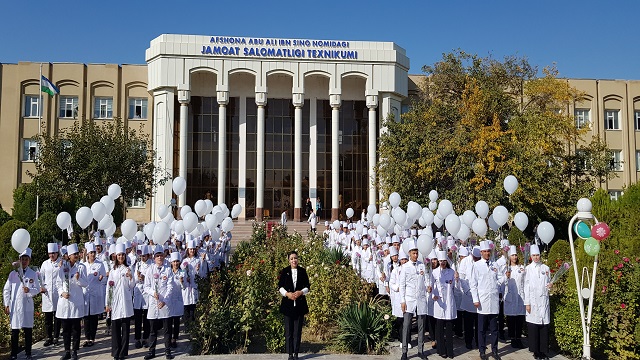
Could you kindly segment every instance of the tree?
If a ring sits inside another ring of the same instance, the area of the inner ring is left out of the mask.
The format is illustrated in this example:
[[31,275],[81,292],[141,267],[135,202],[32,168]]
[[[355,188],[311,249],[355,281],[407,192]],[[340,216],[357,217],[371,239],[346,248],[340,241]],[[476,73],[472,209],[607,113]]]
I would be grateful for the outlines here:
[[89,206],[106,194],[109,185],[115,183],[121,186],[121,198],[127,201],[140,198],[147,199],[152,195],[154,188],[165,183],[168,178],[168,174],[155,167],[155,152],[148,135],[125,126],[119,117],[100,125],[90,120],[76,121],[72,127],[51,135],[43,135],[38,139],[39,153],[36,163],[36,173],[28,173],[37,192],[44,201],[42,205],[46,210],[56,213],[61,209],[51,209],[67,203],[73,204],[75,209],[81,206]]
[[[390,119],[383,124],[387,129],[380,138],[380,162],[378,166],[380,185],[386,195],[396,190],[406,201],[413,200],[425,204],[429,202],[428,194],[431,189],[436,189],[442,198],[452,200],[458,214],[474,206],[477,201],[485,199],[492,207],[501,203],[513,211],[525,211],[533,223],[543,219],[558,223],[566,221],[573,211],[578,198],[592,195],[598,180],[610,176],[609,170],[600,160],[606,156],[608,149],[598,138],[586,143],[582,138],[585,131],[575,128],[573,116],[568,113],[570,104],[580,100],[584,95],[570,86],[566,80],[559,79],[557,70],[553,67],[544,68],[540,77],[537,68],[529,64],[525,58],[507,57],[502,61],[458,51],[444,55],[442,60],[423,69],[428,76],[421,88],[421,95],[413,102],[412,110],[400,119]],[[503,179],[511,174],[520,180],[520,189],[509,198],[503,187]],[[578,166],[587,161],[592,167]]]

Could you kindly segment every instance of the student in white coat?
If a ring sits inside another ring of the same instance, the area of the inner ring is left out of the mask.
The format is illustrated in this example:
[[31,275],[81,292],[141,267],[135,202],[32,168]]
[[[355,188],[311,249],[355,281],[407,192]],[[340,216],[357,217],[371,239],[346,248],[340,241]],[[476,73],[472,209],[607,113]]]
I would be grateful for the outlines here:
[[310,214],[308,219],[307,221],[310,225],[310,230],[315,234],[316,232],[317,218],[315,213],[314,210],[310,210]]
[[409,261],[401,267],[399,287],[401,306],[403,313],[403,329],[402,360],[407,360],[408,343],[410,338],[411,321],[414,315],[417,315],[418,331],[418,356],[425,360],[424,347],[424,331],[425,319],[427,312],[427,271],[425,264],[418,260],[418,249],[415,241],[410,239],[404,240],[409,242]]
[[171,348],[177,348],[177,341],[180,329],[180,320],[184,313],[184,304],[182,292],[188,283],[184,272],[181,268],[181,258],[179,252],[174,252],[170,254],[171,268],[171,272],[170,281],[172,281],[172,292],[168,295],[169,301],[170,319],[172,332],[171,335]]
[[104,312],[104,295],[103,291],[106,283],[106,271],[102,263],[96,259],[96,251],[94,243],[86,243],[85,247],[87,254],[87,261],[83,263],[85,272],[84,274],[87,280],[87,286],[83,288],[85,300],[85,306],[84,327],[86,340],[83,344],[83,347],[89,347],[94,345],[98,324],[98,316]]
[[140,260],[135,264],[134,276],[136,280],[136,284],[133,290],[134,325],[134,339],[136,340],[135,347],[140,348],[147,345],[150,327],[149,320],[147,317],[148,307],[148,295],[144,293],[144,287],[145,275],[152,264],[149,258],[150,246],[142,244]]
[[550,270],[548,266],[541,263],[540,251],[538,245],[531,245],[531,253],[532,263],[526,267],[526,272],[524,290],[524,302],[526,310],[526,319],[528,327],[529,345],[529,349],[534,355],[535,359],[547,360],[550,316],[549,290],[550,286]]
[[[169,280],[171,269],[165,265],[164,249],[162,245],[156,245],[154,251],[154,264],[150,266],[145,277],[144,291],[148,296],[148,312],[147,316],[150,321],[151,329],[149,340],[149,352],[143,359],[148,360],[154,358],[157,342],[158,332],[163,329],[165,352],[166,359],[173,359],[170,346],[170,335],[171,331],[169,322],[170,312],[169,308],[170,302],[169,296],[172,292],[172,282]],[[191,250],[195,251],[195,247]]]
[[55,285],[58,279],[58,274],[61,263],[62,263],[59,252],[59,247],[57,243],[48,243],[47,245],[49,258],[43,262],[40,268],[40,276],[42,280],[41,286],[42,300],[42,311],[45,316],[45,334],[47,339],[44,343],[45,347],[58,343],[58,339],[60,334],[60,320],[55,317],[55,313],[59,296],[58,289]]
[[[429,336],[432,341],[431,347],[435,349],[437,344],[436,337],[436,319],[434,316],[434,301],[432,297],[427,293],[427,307],[426,322],[426,326],[429,332]],[[429,274],[426,278],[427,284],[427,289],[429,293],[432,289],[431,282],[431,273],[439,267],[439,262],[437,258],[437,253],[434,248],[427,258],[429,262],[425,264],[427,268]]]
[[469,283],[474,262],[478,261],[481,257],[480,251],[478,246],[475,246],[470,255],[460,262],[459,267],[459,281],[463,295],[462,296],[461,309],[463,310],[464,324],[464,338],[466,348],[470,350],[473,349],[473,345],[478,346],[477,327],[478,322],[477,317],[477,310],[474,304]]
[[184,274],[184,281],[182,284],[182,297],[184,306],[185,322],[195,322],[195,311],[197,302],[199,297],[198,288],[196,281],[196,276],[195,269],[188,261],[182,261],[181,267]]
[[498,326],[497,319],[499,311],[499,287],[503,281],[503,277],[499,272],[498,268],[494,262],[490,261],[491,255],[491,249],[488,241],[482,241],[480,244],[481,259],[473,264],[470,281],[470,288],[473,300],[478,313],[478,343],[480,356],[482,360],[488,359],[486,352],[487,345],[491,343],[492,353],[492,357],[497,360],[502,360],[498,354]]
[[369,240],[365,238],[362,242],[361,258],[362,260],[362,270],[361,277],[369,283],[374,283],[374,268],[375,260],[370,245]]
[[79,261],[79,251],[76,243],[67,246],[69,260],[60,267],[57,286],[59,290],[60,296],[57,306],[56,315],[61,321],[65,354],[61,358],[61,360],[71,359],[78,360],[77,351],[80,345],[81,319],[84,315],[84,299],[83,288],[87,286],[87,281],[83,267],[84,267]]
[[187,243],[187,257],[183,260],[187,262],[195,269],[195,275],[202,277],[206,276],[207,270],[207,265],[198,255],[198,251],[196,247],[196,240],[188,240]]
[[29,268],[31,257],[31,249],[28,248],[20,254],[20,260],[16,265],[17,269],[10,273],[3,289],[3,301],[5,314],[9,315],[11,328],[11,351],[10,360],[17,360],[19,340],[19,333],[22,328],[25,340],[25,353],[27,360],[31,360],[31,356],[34,320],[34,304],[33,297],[40,293],[40,286],[38,277],[35,271]]
[[511,347],[516,348],[525,348],[521,341],[522,330],[525,320],[524,291],[525,270],[524,266],[520,265],[515,245],[511,245],[509,252],[509,263],[506,268],[506,282],[504,297],[504,313],[506,317],[509,335],[511,342]]
[[392,315],[396,317],[393,326],[394,332],[398,341],[402,342],[402,326],[403,316],[399,296],[399,273],[401,265],[407,262],[408,258],[407,254],[403,251],[399,254],[397,249],[394,247],[390,247],[390,256],[391,260],[387,267],[389,295],[392,309]]
[[110,272],[107,283],[106,298],[104,299],[106,303],[106,312],[110,313],[111,321],[111,353],[114,359],[119,360],[123,360],[128,354],[130,327],[130,318],[134,315],[132,299],[135,283],[134,276],[131,270],[127,265],[126,245],[122,243],[116,245],[116,258],[113,269]]
[[437,352],[442,358],[453,358],[453,333],[454,321],[457,317],[456,300],[455,302],[454,289],[458,283],[458,275],[454,270],[449,267],[447,255],[447,251],[438,251],[437,256],[439,263],[439,267],[433,270],[431,280],[433,288],[431,295],[434,302],[434,316],[437,322],[436,326]]

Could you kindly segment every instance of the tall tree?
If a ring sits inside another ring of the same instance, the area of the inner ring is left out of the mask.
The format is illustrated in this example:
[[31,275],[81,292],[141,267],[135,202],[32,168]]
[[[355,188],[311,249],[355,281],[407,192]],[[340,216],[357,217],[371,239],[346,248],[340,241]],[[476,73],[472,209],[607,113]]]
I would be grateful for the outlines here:
[[[542,74],[524,58],[511,56],[499,61],[490,57],[482,57],[459,51],[444,55],[440,62],[423,68],[427,76],[420,95],[412,105],[412,110],[398,119],[391,119],[385,122],[387,131],[381,135],[379,173],[380,184],[386,195],[396,190],[406,201],[414,200],[426,205],[430,189],[436,189],[443,197],[453,201],[457,213],[472,208],[478,200],[486,200],[492,207],[501,203],[514,210],[526,212],[532,221],[547,220],[559,223],[565,221],[573,211],[578,198],[593,195],[599,180],[610,176],[608,164],[601,160],[608,156],[606,145],[597,137],[588,142],[583,139],[584,131],[576,128],[569,106],[582,98],[583,94],[568,85],[568,81],[558,78],[558,71],[553,67],[542,69]],[[510,197],[503,189],[503,179],[508,175],[514,175],[520,180],[520,189]]]

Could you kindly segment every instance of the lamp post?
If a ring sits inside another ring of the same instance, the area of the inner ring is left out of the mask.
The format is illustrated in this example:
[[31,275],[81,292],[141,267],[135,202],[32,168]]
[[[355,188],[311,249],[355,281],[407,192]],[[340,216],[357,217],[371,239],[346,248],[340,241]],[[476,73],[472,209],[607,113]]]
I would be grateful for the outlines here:
[[[591,212],[592,208],[592,204],[590,200],[586,198],[581,198],[577,204],[578,212],[572,218],[569,224],[569,238],[577,293],[581,319],[581,323],[583,332],[583,350],[582,359],[591,360],[590,341],[591,323],[594,294],[596,283],[596,275],[598,263],[598,254],[595,255],[592,277],[589,289],[585,288],[582,290],[577,265],[576,253],[573,238],[573,224],[577,221],[586,221],[595,220],[596,224],[598,221]],[[585,316],[585,310],[584,299],[588,299],[588,309]],[[588,277],[588,268],[583,268],[583,275],[585,269]]]

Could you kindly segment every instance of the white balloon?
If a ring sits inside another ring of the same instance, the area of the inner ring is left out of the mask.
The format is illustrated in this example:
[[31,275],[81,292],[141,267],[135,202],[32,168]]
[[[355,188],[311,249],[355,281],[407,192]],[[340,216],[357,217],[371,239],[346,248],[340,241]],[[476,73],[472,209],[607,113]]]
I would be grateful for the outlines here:
[[515,215],[514,220],[514,222],[516,226],[519,230],[523,231],[527,228],[528,224],[528,217],[525,213],[521,212],[519,212]]
[[108,214],[110,214],[113,212],[115,205],[115,203],[113,199],[107,195],[104,195],[100,200],[101,203],[105,206],[107,215]]
[[153,235],[153,232],[156,224],[155,222],[151,222],[147,224],[146,224],[143,230],[147,238],[152,239]]
[[208,229],[211,230],[217,226],[216,222],[215,221],[215,216],[212,214],[207,214],[205,217],[205,223]]
[[516,177],[512,175],[508,175],[504,180],[503,183],[505,191],[510,195],[512,194],[517,190],[518,186],[518,181]]
[[241,214],[242,210],[242,206],[239,204],[235,204],[232,208],[231,212],[231,216],[232,218],[236,218]]
[[468,228],[471,228],[472,225],[474,220],[477,218],[476,214],[471,210],[467,210],[462,214],[463,222]]
[[549,244],[552,241],[555,234],[555,229],[554,229],[552,224],[546,221],[544,221],[539,224],[537,228],[537,233],[541,241],[545,243],[545,244]]
[[501,227],[506,224],[509,218],[509,213],[505,206],[500,205],[495,208],[494,209],[493,214],[493,218],[496,223],[499,227]]
[[439,205],[435,202],[430,202],[428,206],[429,210],[432,211],[436,210],[438,206]]
[[230,215],[230,211],[229,209],[225,207],[223,210],[223,213],[224,217],[228,217]]
[[353,208],[348,208],[346,211],[346,215],[348,219],[351,219],[353,217],[354,213],[354,212]]
[[225,216],[222,210],[221,209],[216,212],[215,209],[213,214],[215,218],[215,226],[218,226],[222,222],[225,217]]
[[420,253],[425,254],[429,254],[431,251],[433,247],[433,240],[426,234],[422,234],[418,237],[417,242],[417,246]]
[[203,199],[199,199],[201,200],[197,200],[194,207],[195,211],[195,213],[199,216],[197,217],[201,217],[206,214],[207,206]]
[[164,222],[168,224],[169,226],[174,220],[175,222],[175,218],[172,213],[168,213],[166,217],[162,219],[162,222]]
[[76,216],[76,221],[81,228],[84,229],[90,225],[93,219],[93,213],[92,213],[90,208],[86,207],[82,207],[77,211]]
[[356,232],[358,235],[362,235],[363,231],[364,231],[364,227],[361,223],[357,223],[356,226]]
[[486,234],[487,230],[487,225],[484,219],[480,218],[476,218],[473,223],[472,226],[473,231],[478,235],[478,236],[483,238]]
[[120,197],[121,193],[121,187],[117,184],[111,184],[108,188],[108,196],[114,201]]
[[457,234],[459,230],[461,225],[459,217],[455,214],[452,213],[447,216],[445,220],[445,226],[447,230],[450,234],[455,235]]
[[444,220],[437,216],[435,217],[434,218],[433,223],[439,230],[443,224]]
[[121,225],[121,231],[123,236],[128,240],[132,240],[135,235],[137,231],[137,225],[135,221],[131,219],[126,219]]
[[61,212],[57,215],[56,222],[57,224],[60,229],[63,230],[67,229],[71,224],[71,215],[67,212]]
[[380,219],[381,215],[376,213],[376,215],[375,213],[370,221],[372,221],[374,226],[376,226],[380,225]]
[[429,196],[430,202],[436,202],[438,198],[438,192],[436,190],[432,190],[429,192]]
[[406,239],[402,242],[401,246],[404,251],[408,256],[409,254],[410,248],[414,245],[412,239]]
[[387,214],[381,214],[380,217],[379,222],[382,227],[386,229],[387,229],[390,227],[391,223],[391,217]]
[[390,203],[392,207],[397,207],[400,205],[401,199],[400,195],[397,192],[393,192],[389,197],[389,203]]
[[140,231],[137,231],[134,237],[134,238],[139,244],[145,241],[145,236],[144,232]]
[[180,211],[181,218],[185,219],[183,218],[189,213],[193,212],[190,206],[188,205],[184,205],[180,210]]
[[501,227],[495,222],[494,216],[493,214],[489,216],[487,220],[489,227],[491,230],[496,231]]
[[432,212],[428,210],[429,211],[423,212],[422,217],[427,225],[427,226],[433,224],[434,220],[434,216]]
[[164,222],[160,222],[155,225],[152,237],[155,244],[163,245],[168,239],[169,238],[170,230],[169,225],[163,221]]
[[14,231],[11,238],[11,242],[12,246],[19,254],[25,251],[28,247],[30,243],[30,233],[25,229],[21,228]]
[[393,233],[400,234],[404,229],[399,225],[397,224],[393,226]]
[[371,215],[371,219],[377,212],[377,209],[375,205],[376,204],[370,204],[367,208],[367,216]]
[[414,220],[419,218],[422,214],[422,210],[421,206],[417,203],[413,201],[408,202],[407,212],[408,216]]
[[221,227],[223,231],[228,232],[232,230],[234,226],[232,219],[229,216],[222,221]]
[[377,230],[377,234],[381,237],[385,237],[387,233],[386,229],[380,225],[378,225],[376,229]]
[[463,241],[467,240],[469,238],[471,229],[465,224],[461,224],[460,228],[456,236],[459,239]]
[[188,212],[183,218],[183,224],[187,232],[191,232],[194,230],[198,223],[198,218],[196,214],[192,212]]
[[160,204],[159,206],[158,204],[157,214],[160,219],[165,218],[169,211],[169,209],[166,205],[162,204]]
[[[205,199],[204,202],[206,203],[207,207],[206,213],[211,213],[213,209],[214,206],[211,200],[209,199]],[[235,204],[239,206],[241,205],[237,204]]]
[[177,233],[175,234],[181,235],[185,233],[185,230],[183,220],[179,220],[175,222],[174,231]]
[[99,202],[94,202],[91,207],[92,215],[93,213],[93,219],[97,221],[99,221],[105,216],[106,212],[106,207],[102,203],[98,201]]
[[390,223],[388,227],[386,228],[388,232],[390,232],[394,230],[396,224],[395,220],[391,217],[390,218]]
[[489,208],[488,204],[484,201],[481,200],[476,203],[475,208],[476,212],[480,218],[485,219],[486,219],[489,214]]
[[215,214],[217,212],[222,212],[222,207],[219,206],[221,205],[215,205],[212,210],[212,213]]
[[226,204],[227,203],[220,203],[219,205],[222,210],[224,211],[225,209],[229,209],[228,208]]
[[111,236],[115,233],[116,229],[116,227],[115,223],[111,223],[111,226],[108,228],[104,230],[106,236]]
[[418,220],[419,225],[422,227],[426,227],[427,225],[426,221],[423,219],[425,218],[421,216]]
[[172,184],[172,188],[174,193],[179,196],[185,192],[187,184],[185,179],[181,177],[176,177],[175,179],[174,177]]
[[453,207],[452,203],[449,200],[445,199],[438,204],[438,209],[445,219],[449,214],[453,213]]
[[396,224],[404,224],[404,223],[406,220],[406,214],[403,209],[399,208],[398,207],[393,216],[394,221],[395,219]]

